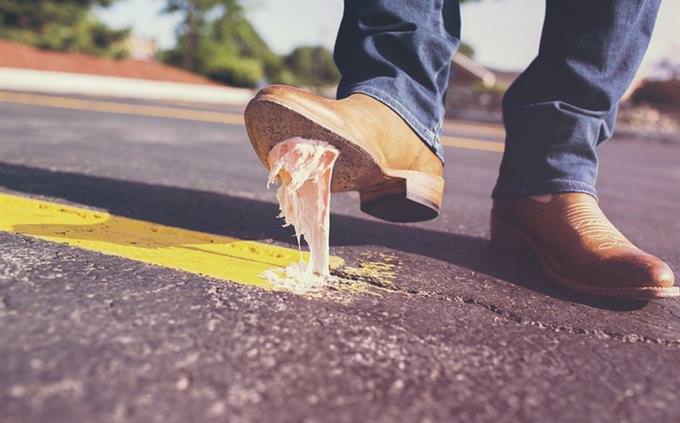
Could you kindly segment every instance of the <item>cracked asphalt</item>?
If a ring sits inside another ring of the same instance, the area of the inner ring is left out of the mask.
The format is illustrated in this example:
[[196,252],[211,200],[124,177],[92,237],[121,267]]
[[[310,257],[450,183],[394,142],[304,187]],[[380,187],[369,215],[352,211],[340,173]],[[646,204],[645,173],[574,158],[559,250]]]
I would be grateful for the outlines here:
[[[251,422],[462,421],[667,422],[680,420],[680,301],[672,300],[635,303],[605,302],[576,296],[550,285],[531,256],[496,251],[487,244],[490,198],[500,154],[447,147],[445,208],[439,220],[417,225],[391,225],[360,214],[356,194],[339,194],[332,199],[332,253],[354,266],[367,261],[389,261],[396,273],[389,285],[341,296],[306,297],[248,287],[0,231],[0,422],[158,422],[215,421]],[[155,223],[293,247],[291,231],[280,226],[273,192],[264,188],[266,172],[254,156],[242,126],[0,103],[0,192],[82,206]],[[601,147],[601,205],[624,233],[680,270],[680,166],[680,145],[620,137]]]

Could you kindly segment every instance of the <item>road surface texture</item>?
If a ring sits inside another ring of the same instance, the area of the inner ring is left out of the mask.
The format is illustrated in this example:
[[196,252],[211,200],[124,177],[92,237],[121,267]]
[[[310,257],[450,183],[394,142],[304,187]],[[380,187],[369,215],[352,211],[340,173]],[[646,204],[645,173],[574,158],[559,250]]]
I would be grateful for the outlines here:
[[[621,303],[586,299],[550,285],[531,256],[492,249],[488,242],[489,197],[501,155],[489,149],[447,147],[445,208],[438,221],[402,226],[378,221],[359,212],[357,194],[334,195],[330,252],[352,267],[367,262],[383,263],[386,275],[363,278],[369,289],[350,289],[331,295],[302,296],[227,281],[38,239],[29,235],[0,230],[0,422],[162,422],[219,421],[250,422],[465,421],[663,422],[680,421],[680,301]],[[273,192],[265,189],[266,171],[254,156],[242,125],[135,113],[117,113],[13,102],[10,96],[0,103],[0,193],[66,204],[166,226],[296,248],[291,229],[281,227]],[[639,139],[616,139],[601,147],[601,203],[613,221],[643,248],[652,250],[680,271],[680,146]],[[447,135],[501,142],[501,132],[481,125],[448,125]],[[182,104],[177,110],[211,108]]]

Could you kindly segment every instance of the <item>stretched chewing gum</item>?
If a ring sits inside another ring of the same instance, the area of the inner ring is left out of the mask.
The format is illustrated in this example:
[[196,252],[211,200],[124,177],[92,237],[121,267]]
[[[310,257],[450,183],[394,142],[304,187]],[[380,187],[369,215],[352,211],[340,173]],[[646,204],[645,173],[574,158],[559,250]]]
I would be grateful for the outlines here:
[[[329,275],[330,188],[334,164],[339,154],[337,149],[325,142],[296,137],[281,142],[275,145],[268,155],[268,162],[270,170],[267,187],[278,180],[280,184],[277,191],[277,197],[280,208],[280,215],[285,221],[285,226],[293,226],[299,247],[302,237],[310,247],[310,260],[303,273],[297,276],[301,278],[309,277],[313,275],[325,277]],[[287,269],[288,276],[297,273]]]

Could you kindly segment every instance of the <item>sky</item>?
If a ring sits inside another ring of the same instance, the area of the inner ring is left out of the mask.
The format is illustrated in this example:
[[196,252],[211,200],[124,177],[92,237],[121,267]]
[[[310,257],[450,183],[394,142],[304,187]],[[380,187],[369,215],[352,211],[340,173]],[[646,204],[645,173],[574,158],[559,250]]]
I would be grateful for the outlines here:
[[[462,7],[462,39],[473,46],[476,52],[476,57],[482,64],[503,70],[520,70],[530,62],[537,52],[544,11],[545,0],[486,0],[479,2],[466,3]],[[245,0],[248,5],[247,14],[260,34],[277,53],[286,54],[299,45],[324,45],[332,50],[344,3],[340,0]],[[159,15],[165,0],[121,0],[112,7],[96,11],[97,16],[113,27],[132,27],[134,32],[144,37],[155,39],[163,49],[173,46],[179,16]],[[643,65],[643,71],[648,72],[656,62],[664,58],[680,56],[680,0],[662,0],[662,6],[653,37]]]

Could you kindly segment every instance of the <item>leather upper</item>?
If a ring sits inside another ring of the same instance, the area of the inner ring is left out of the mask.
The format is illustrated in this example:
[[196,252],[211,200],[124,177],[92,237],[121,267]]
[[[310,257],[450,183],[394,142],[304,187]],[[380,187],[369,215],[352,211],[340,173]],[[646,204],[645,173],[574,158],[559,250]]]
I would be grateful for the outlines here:
[[443,175],[443,164],[439,159],[400,116],[382,102],[363,94],[354,94],[344,99],[338,100],[327,99],[301,89],[289,86],[273,85],[260,91],[257,97],[273,101],[304,115],[360,145],[371,154],[381,167],[386,169],[419,171],[438,176]]
[[554,194],[549,203],[540,203],[529,198],[513,201],[494,201],[493,214],[498,218],[522,231],[542,250],[544,258],[550,261],[551,268],[556,269],[564,276],[594,286],[614,286],[618,287],[635,286],[672,287],[675,279],[671,268],[660,259],[639,249],[619,231],[607,218],[601,210],[595,198],[587,194],[579,193]]

